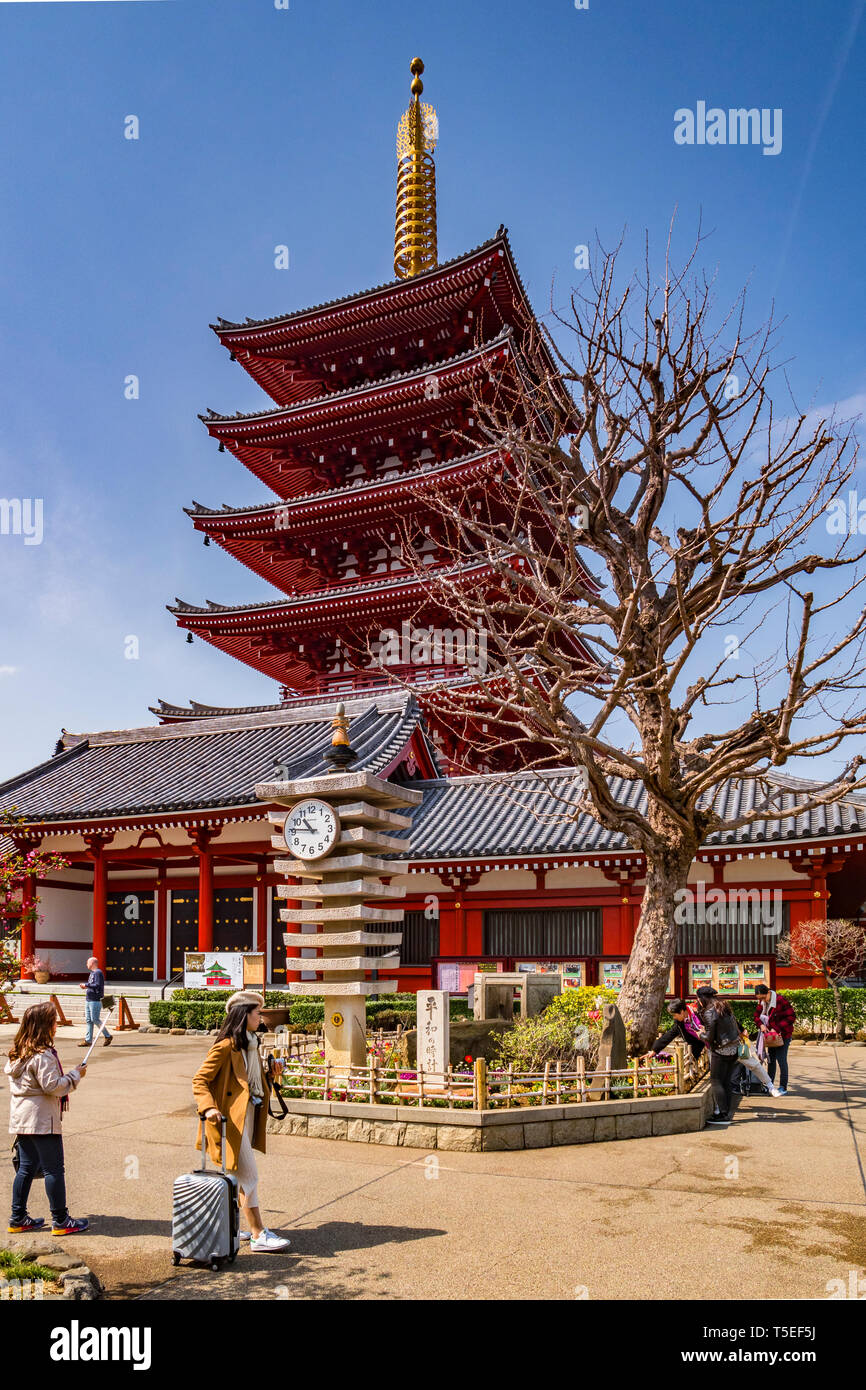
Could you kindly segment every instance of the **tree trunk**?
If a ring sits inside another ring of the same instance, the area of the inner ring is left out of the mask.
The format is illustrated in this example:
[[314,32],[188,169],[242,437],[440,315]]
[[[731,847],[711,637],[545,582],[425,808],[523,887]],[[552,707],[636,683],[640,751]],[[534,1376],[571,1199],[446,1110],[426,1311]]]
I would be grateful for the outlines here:
[[829,986],[833,993],[836,1017],[835,1037],[837,1041],[843,1041],[845,1037],[845,1030],[844,1007],[841,995],[841,991],[835,978],[825,972],[825,977]]
[[678,905],[675,893],[686,886],[694,850],[666,845],[656,853],[647,852],[647,875],[640,917],[618,1002],[619,1008],[626,1025],[630,1055],[637,1055],[647,1051],[655,1038],[675,953],[678,924],[674,915]]

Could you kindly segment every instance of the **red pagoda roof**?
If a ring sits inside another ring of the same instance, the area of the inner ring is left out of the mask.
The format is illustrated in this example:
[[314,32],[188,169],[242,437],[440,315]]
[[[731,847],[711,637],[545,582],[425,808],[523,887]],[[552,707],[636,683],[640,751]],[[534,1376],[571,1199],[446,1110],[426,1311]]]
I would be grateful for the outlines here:
[[223,417],[214,411],[201,417],[211,435],[229,448],[250,471],[283,499],[317,491],[316,462],[333,463],[340,473],[369,453],[380,461],[397,451],[401,434],[414,439],[416,447],[436,447],[444,436],[449,442],[466,429],[471,416],[466,387],[489,370],[492,360],[505,359],[511,351],[511,330],[506,330],[494,340],[474,346],[434,368],[415,369],[288,407]]
[[499,458],[498,450],[476,452],[437,466],[430,464],[413,471],[367,482],[357,479],[344,487],[289,500],[246,507],[210,509],[197,504],[186,510],[196,528],[213,539],[248,568],[287,592],[309,591],[316,586],[308,561],[319,538],[346,538],[346,552],[357,553],[353,547],[369,545],[390,520],[423,512],[422,494],[426,490],[446,491],[482,481],[496,470]]
[[[377,623],[382,630],[398,629],[403,620],[441,625],[442,612],[431,597],[429,585],[420,576],[404,575],[376,575],[365,581],[356,579],[313,594],[237,605],[222,605],[209,600],[203,608],[178,599],[169,609],[180,626],[254,668],[297,691],[313,688],[322,681],[381,686],[391,683],[387,668],[355,666],[349,671],[325,670],[325,663],[335,661],[334,643],[340,637],[346,658],[364,647],[364,634]],[[494,570],[485,561],[461,566],[457,572],[461,583],[474,584],[496,579]],[[577,632],[570,641],[589,666],[598,667],[597,658]],[[444,673],[430,671],[431,678]]]
[[412,279],[397,279],[374,288],[302,310],[262,320],[249,319],[242,324],[220,319],[212,327],[222,343],[279,405],[320,397],[362,379],[375,378],[411,363],[453,356],[467,340],[494,337],[505,325],[517,328],[535,320],[515,264],[505,229],[501,227],[488,242]]

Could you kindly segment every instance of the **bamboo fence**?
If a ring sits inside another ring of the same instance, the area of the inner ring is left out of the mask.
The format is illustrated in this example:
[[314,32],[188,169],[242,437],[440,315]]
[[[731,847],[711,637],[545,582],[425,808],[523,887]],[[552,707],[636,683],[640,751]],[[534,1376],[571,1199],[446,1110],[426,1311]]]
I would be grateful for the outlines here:
[[684,1049],[676,1045],[668,1062],[632,1060],[625,1068],[587,1071],[584,1058],[577,1057],[572,1068],[558,1061],[534,1072],[517,1072],[513,1067],[492,1069],[479,1057],[471,1069],[449,1067],[445,1073],[426,1073],[421,1069],[382,1066],[374,1056],[361,1066],[339,1067],[320,1059],[311,1062],[306,1055],[289,1055],[283,1059],[281,1087],[286,1097],[354,1103],[463,1107],[476,1110],[580,1104],[601,1100],[629,1100],[689,1093],[708,1070],[705,1053],[696,1060]]

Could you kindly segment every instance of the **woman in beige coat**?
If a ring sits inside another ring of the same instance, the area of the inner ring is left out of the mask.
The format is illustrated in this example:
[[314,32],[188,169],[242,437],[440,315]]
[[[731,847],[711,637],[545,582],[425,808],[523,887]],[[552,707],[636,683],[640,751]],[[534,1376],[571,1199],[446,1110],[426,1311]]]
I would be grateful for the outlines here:
[[260,1059],[258,1030],[264,998],[253,991],[240,991],[227,1000],[225,1021],[202,1066],[193,1079],[193,1091],[200,1117],[204,1115],[208,1152],[215,1163],[221,1162],[221,1118],[226,1120],[226,1166],[235,1172],[243,1198],[241,1205],[250,1227],[251,1251],[256,1252],[278,1252],[287,1249],[290,1242],[264,1227],[258,1202],[258,1173],[253,1150],[265,1151],[270,1086]]
[[27,1233],[41,1230],[45,1223],[43,1218],[31,1218],[27,1213],[27,1204],[33,1180],[42,1172],[53,1221],[52,1236],[79,1234],[87,1229],[88,1221],[72,1219],[67,1210],[63,1145],[61,1130],[62,1113],[68,1107],[68,1097],[87,1071],[84,1063],[65,1074],[53,1044],[58,1022],[54,1006],[48,1001],[27,1008],[8,1055],[4,1070],[9,1079],[11,1097],[9,1130],[16,1138],[18,1169],[13,1183],[12,1214],[8,1228],[9,1233]]

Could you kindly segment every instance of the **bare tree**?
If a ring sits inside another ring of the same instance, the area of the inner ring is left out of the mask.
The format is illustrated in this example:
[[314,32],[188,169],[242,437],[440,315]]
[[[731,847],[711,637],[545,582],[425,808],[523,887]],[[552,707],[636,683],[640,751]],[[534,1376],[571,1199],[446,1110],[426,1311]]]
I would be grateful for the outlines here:
[[[573,293],[568,313],[554,315],[557,337],[525,324],[521,350],[494,364],[476,399],[465,443],[479,454],[479,477],[457,489],[420,482],[417,490],[438,545],[434,564],[420,554],[418,525],[406,523],[401,540],[406,561],[425,582],[431,601],[452,623],[483,632],[487,650],[465,684],[416,685],[417,694],[460,739],[469,762],[501,769],[506,748],[515,766],[537,769],[560,763],[582,770],[584,789],[564,813],[587,813],[646,857],[646,888],[620,1001],[635,1053],[651,1043],[676,946],[675,893],[684,886],[695,855],[712,831],[795,815],[838,800],[866,783],[859,754],[846,758],[847,740],[866,733],[861,654],[866,621],[860,597],[862,552],[829,533],[825,507],[842,492],[857,462],[852,430],[802,412],[780,419],[769,394],[775,329],[745,330],[745,296],[716,324],[710,284],[694,270],[700,240],[681,273],[666,267],[654,286],[649,267],[616,290],[617,252],[601,254],[587,293]],[[777,778],[789,758],[825,758],[841,749],[838,774],[817,784]],[[756,799],[731,810],[719,793],[731,778],[758,781]],[[830,570],[823,597],[810,588],[810,575]]]
[[793,928],[789,936],[778,944],[777,958],[785,964],[799,965],[814,974],[822,974],[833,994],[836,1015],[835,1036],[841,1041],[845,1036],[845,1017],[840,985],[846,977],[858,974],[866,963],[866,928],[863,923],[845,919],[805,920]]

